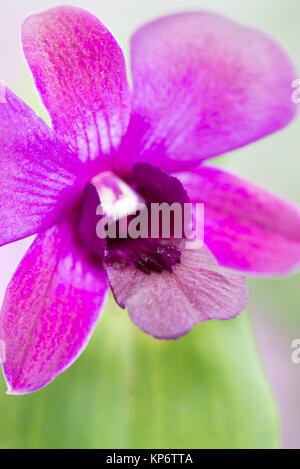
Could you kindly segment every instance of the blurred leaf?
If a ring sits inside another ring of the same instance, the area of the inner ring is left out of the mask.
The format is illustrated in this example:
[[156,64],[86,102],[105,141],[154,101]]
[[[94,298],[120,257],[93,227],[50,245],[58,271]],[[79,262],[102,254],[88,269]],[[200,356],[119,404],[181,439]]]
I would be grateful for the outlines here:
[[190,334],[177,341],[168,342],[155,340],[139,331],[130,321],[126,313],[110,303],[89,346],[77,363],[45,389],[34,394],[20,397],[6,396],[3,380],[0,387],[0,413],[1,417],[0,448],[217,448],[272,448],[278,446],[278,432],[277,415],[271,392],[263,372],[247,315],[243,313],[239,318],[226,322],[214,321],[197,326]]

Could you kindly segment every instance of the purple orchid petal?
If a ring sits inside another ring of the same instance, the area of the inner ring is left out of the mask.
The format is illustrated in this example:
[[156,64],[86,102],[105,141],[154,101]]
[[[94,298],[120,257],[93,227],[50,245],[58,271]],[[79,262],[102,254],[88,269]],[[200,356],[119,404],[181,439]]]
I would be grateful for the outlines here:
[[205,204],[205,242],[221,264],[233,268],[250,273],[274,275],[286,272],[300,262],[300,211],[289,203],[231,174],[215,168],[203,167],[188,173],[176,174],[187,190],[192,202],[201,202]]
[[122,308],[127,307],[132,321],[146,333],[160,339],[175,339],[189,332],[197,323],[212,319],[230,319],[239,314],[245,307],[247,303],[247,290],[245,280],[243,275],[218,266],[214,258],[205,247],[197,251],[183,250],[181,258],[181,262],[173,266],[173,274],[165,271],[160,273],[152,272],[148,275],[123,261],[108,261],[107,270],[109,280],[115,299]]
[[[147,161],[170,172],[194,166],[202,160],[233,150],[276,131],[286,125],[294,116],[297,108],[291,99],[291,84],[296,75],[288,56],[275,42],[265,35],[253,29],[242,26],[217,15],[205,13],[185,13],[161,18],[140,28],[132,37],[132,68],[134,92],[133,114],[124,147],[114,165],[127,174],[136,161]],[[126,149],[126,162],[123,154]]]
[[91,172],[95,174],[109,166],[108,159],[102,155],[109,155],[113,149],[117,148],[121,138],[127,127],[130,111],[130,96],[123,53],[113,37],[104,25],[93,15],[81,9],[72,7],[58,7],[41,14],[30,16],[24,23],[22,36],[25,55],[33,74],[38,89],[52,119],[55,130],[72,144],[83,161],[88,161]]
[[89,176],[81,161],[74,161],[74,156],[64,143],[60,142],[53,132],[30,108],[6,88],[5,102],[0,103],[0,214],[1,218],[0,233],[0,246],[42,231],[69,216],[75,205],[79,200],[83,188]]
[[6,344],[6,362],[3,367],[10,394],[22,394],[35,391],[46,385],[73,363],[86,345],[99,317],[106,294],[107,288],[106,274],[102,266],[93,262],[80,247],[74,238],[74,223],[66,221],[38,236],[21,263],[9,285],[4,301],[0,318],[0,337]]

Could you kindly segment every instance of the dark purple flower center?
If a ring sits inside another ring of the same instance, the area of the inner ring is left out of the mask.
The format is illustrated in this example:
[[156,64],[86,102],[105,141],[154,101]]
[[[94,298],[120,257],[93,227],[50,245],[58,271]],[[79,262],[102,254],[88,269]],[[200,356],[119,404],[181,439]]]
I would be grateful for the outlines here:
[[[111,172],[104,172],[95,177],[91,182],[86,185],[82,198],[80,213],[78,221],[78,234],[81,241],[92,255],[107,262],[111,262],[115,259],[122,259],[128,263],[132,263],[146,274],[150,274],[152,271],[161,272],[165,270],[172,272],[172,266],[180,260],[181,252],[178,246],[178,240],[174,240],[170,234],[170,239],[154,239],[150,237],[133,239],[127,236],[125,240],[122,235],[124,228],[124,217],[133,217],[141,211],[141,203],[145,208],[150,198],[152,202],[153,197],[149,197],[149,187],[147,187],[146,197],[139,192],[137,183],[129,184],[122,180]],[[97,229],[98,224],[102,222],[109,234],[104,238],[100,238]],[[109,231],[114,225],[115,236],[110,236]],[[164,192],[169,188],[164,187]],[[157,196],[157,186],[155,190]]]

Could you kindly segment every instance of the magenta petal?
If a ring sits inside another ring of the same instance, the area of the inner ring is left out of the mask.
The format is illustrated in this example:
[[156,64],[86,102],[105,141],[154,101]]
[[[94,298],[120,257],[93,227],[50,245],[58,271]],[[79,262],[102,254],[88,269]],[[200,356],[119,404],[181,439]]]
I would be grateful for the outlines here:
[[4,102],[0,104],[0,215],[1,219],[0,232],[0,245],[8,243],[31,235],[46,229],[68,216],[79,200],[83,188],[89,176],[81,161],[74,161],[74,156],[65,144],[59,141],[52,130],[23,102],[7,89]]
[[289,203],[248,182],[244,181],[238,177],[216,168],[203,167],[192,172],[176,174],[185,187],[192,202],[200,202],[205,204],[205,242],[221,264],[250,273],[271,275],[285,273],[300,262],[300,211]]
[[[102,164],[102,169],[108,166],[108,161],[103,155],[118,147],[121,137],[126,130],[130,112],[130,97],[123,54],[118,44],[104,25],[93,15],[81,9],[67,6],[52,9],[38,15],[31,16],[24,22],[22,37],[25,55],[33,74],[38,89],[52,119],[55,130],[69,141],[78,152],[81,159],[90,163],[91,171],[97,174],[96,165]],[[102,153],[102,157],[95,161]]]
[[[222,154],[261,138],[285,126],[295,114],[296,108],[291,99],[291,84],[297,75],[287,55],[272,39],[254,29],[243,26],[217,15],[205,13],[185,13],[161,18],[140,28],[132,37],[132,67],[134,94],[134,106],[130,131],[123,150],[130,148],[131,159],[126,158],[127,172],[137,160],[149,161],[154,165],[170,171],[190,167],[203,159]],[[122,153],[117,164],[121,167],[122,157]]]
[[60,373],[70,366],[80,354],[87,343],[99,317],[107,289],[106,274],[102,267],[91,262],[74,240],[74,227],[70,221],[66,221],[38,236],[19,266],[8,287],[1,312],[0,321],[0,338],[6,342],[6,361],[3,368],[9,391],[13,394],[22,394],[36,391],[49,383]]
[[197,323],[212,319],[230,319],[239,314],[245,307],[247,303],[247,292],[245,280],[243,275],[218,266],[214,258],[204,246],[200,251],[184,250],[181,257],[181,262],[173,266],[173,273],[166,272],[146,274],[130,265],[126,265],[124,261],[109,263],[107,269],[109,280],[115,299],[122,308],[127,307],[132,321],[145,332],[159,339],[175,339],[189,332]]

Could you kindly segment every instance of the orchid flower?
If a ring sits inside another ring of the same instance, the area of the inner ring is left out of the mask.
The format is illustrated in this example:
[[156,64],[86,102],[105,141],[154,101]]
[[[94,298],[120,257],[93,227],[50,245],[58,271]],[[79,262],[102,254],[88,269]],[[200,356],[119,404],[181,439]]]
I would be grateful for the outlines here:
[[[25,394],[42,388],[73,363],[85,347],[99,319],[110,286],[117,304],[128,309],[131,320],[146,333],[160,339],[176,339],[187,333],[198,323],[206,320],[235,318],[245,307],[248,299],[244,274],[273,275],[289,272],[300,261],[300,213],[291,204],[215,166],[206,166],[206,160],[243,146],[285,127],[297,112],[291,97],[291,84],[296,76],[289,58],[275,42],[260,32],[209,13],[185,13],[164,17],[144,26],[133,35],[131,49],[133,86],[131,90],[127,80],[125,61],[119,45],[104,25],[93,15],[79,8],[59,7],[27,18],[22,29],[23,49],[38,90],[52,120],[51,129],[23,102],[6,88],[4,101],[0,103],[0,191],[1,213],[0,244],[4,245],[35,234],[36,238],[23,259],[8,286],[0,316],[0,338],[6,345],[6,362],[2,365],[10,394]],[[154,244],[149,240],[105,241],[96,236],[96,209],[101,203],[106,213],[126,193],[131,201],[184,202],[205,203],[205,246],[196,250],[188,250],[181,246]]]

